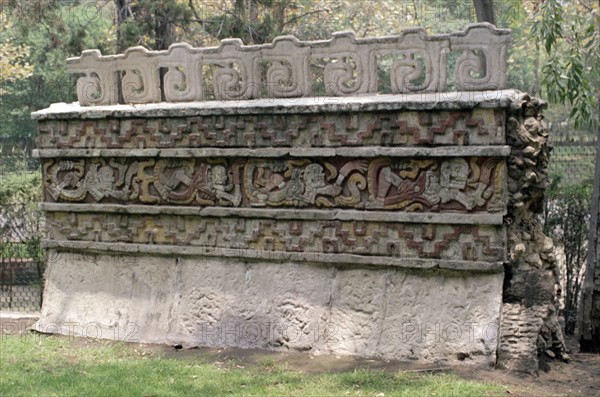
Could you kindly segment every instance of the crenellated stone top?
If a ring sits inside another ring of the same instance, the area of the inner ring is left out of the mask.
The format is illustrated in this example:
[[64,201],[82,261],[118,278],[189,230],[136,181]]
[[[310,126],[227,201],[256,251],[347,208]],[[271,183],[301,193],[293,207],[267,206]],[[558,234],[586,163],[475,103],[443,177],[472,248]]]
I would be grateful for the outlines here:
[[404,94],[426,92],[499,90],[505,88],[507,50],[511,39],[510,30],[497,28],[487,23],[468,25],[464,31],[448,34],[428,35],[423,27],[408,29],[395,36],[357,39],[352,32],[335,32],[330,40],[303,42],[292,36],[277,37],[271,44],[244,46],[240,39],[225,39],[218,47],[194,48],[186,43],[174,44],[166,51],[149,51],[142,47],[129,48],[124,54],[104,56],[97,50],[85,50],[80,57],[68,59],[67,66],[70,73],[78,74],[77,93],[79,103],[84,106],[130,103],[187,102],[213,100],[244,100],[260,98],[290,98],[312,96],[351,96],[382,93]]

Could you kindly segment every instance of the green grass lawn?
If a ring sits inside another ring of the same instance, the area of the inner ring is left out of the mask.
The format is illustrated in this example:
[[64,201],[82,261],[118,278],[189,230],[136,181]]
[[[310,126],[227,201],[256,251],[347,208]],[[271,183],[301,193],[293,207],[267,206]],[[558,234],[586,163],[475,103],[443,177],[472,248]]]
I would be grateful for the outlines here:
[[141,348],[137,345],[117,342],[93,341],[63,337],[32,335],[3,335],[0,342],[0,396],[179,396],[183,395],[204,396],[239,395],[261,396],[265,395],[298,396],[489,396],[506,395],[506,389],[502,386],[462,380],[453,375],[442,374],[393,373],[380,370],[361,370],[337,373],[326,372],[314,374],[293,371],[266,359],[257,364],[248,365],[238,360],[216,361],[211,357],[200,353],[179,358],[170,358],[159,352]]

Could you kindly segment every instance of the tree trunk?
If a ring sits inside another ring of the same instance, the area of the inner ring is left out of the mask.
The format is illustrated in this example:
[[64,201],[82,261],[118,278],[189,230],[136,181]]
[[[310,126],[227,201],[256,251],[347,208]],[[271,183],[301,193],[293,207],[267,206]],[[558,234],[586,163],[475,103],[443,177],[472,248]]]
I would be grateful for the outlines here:
[[[591,352],[600,353],[600,266],[597,265],[600,258],[600,149],[600,121],[598,124],[596,162],[595,176],[592,199],[591,218],[589,236],[587,268],[582,288],[581,315],[581,320],[579,328],[580,351],[585,352]],[[600,118],[600,94],[597,98],[598,106],[598,114]]]
[[275,9],[274,16],[276,21],[277,29],[277,33],[278,35],[283,34],[283,33],[285,26],[285,17],[286,7],[288,6],[287,1],[282,0],[276,4]]
[[538,93],[540,89],[540,80],[539,76],[540,62],[540,50],[539,46],[536,45],[535,55],[534,62],[534,80],[533,85],[530,90],[531,97],[532,96],[536,96]]
[[259,11],[257,3],[256,5],[256,0],[249,0],[247,5],[249,18],[249,22],[252,27],[256,26],[258,22],[258,11]]
[[474,7],[476,12],[477,20],[479,22],[488,22],[495,25],[495,15],[494,11],[493,0],[473,0]]
[[155,13],[155,50],[166,50],[170,45],[174,43],[175,39],[175,25],[171,22],[172,15],[170,15],[171,10],[166,9],[161,12],[157,11]]
[[122,53],[127,49],[127,45],[123,36],[122,31],[122,24],[126,21],[130,14],[130,0],[115,0],[115,3],[117,15],[117,24],[116,28],[117,32],[117,53]]

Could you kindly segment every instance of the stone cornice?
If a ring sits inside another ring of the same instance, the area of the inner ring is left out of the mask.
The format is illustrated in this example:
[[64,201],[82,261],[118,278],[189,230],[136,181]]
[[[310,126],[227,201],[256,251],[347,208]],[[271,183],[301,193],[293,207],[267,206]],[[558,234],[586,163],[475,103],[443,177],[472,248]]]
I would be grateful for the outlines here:
[[33,112],[31,116],[34,120],[57,119],[93,119],[138,117],[143,118],[156,118],[201,116],[273,114],[302,114],[352,112],[421,110],[456,110],[477,108],[508,108],[520,92],[513,90],[494,90],[490,91],[469,91],[389,95],[371,95],[340,98],[336,97],[273,98],[231,101],[214,101],[179,103],[126,104],[120,104],[88,107],[75,103],[56,103],[45,109]]

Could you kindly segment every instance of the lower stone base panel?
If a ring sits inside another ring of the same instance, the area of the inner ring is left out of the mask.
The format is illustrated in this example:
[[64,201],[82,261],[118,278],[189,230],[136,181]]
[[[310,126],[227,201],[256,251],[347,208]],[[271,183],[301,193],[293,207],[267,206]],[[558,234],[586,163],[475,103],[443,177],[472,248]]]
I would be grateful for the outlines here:
[[55,333],[134,342],[290,350],[427,362],[454,362],[487,365],[495,362],[500,319],[503,273],[476,273],[366,266],[362,267],[298,263],[276,263],[197,257],[168,257],[137,255],[126,256],[82,254],[50,250],[41,318],[34,326],[40,332]]

